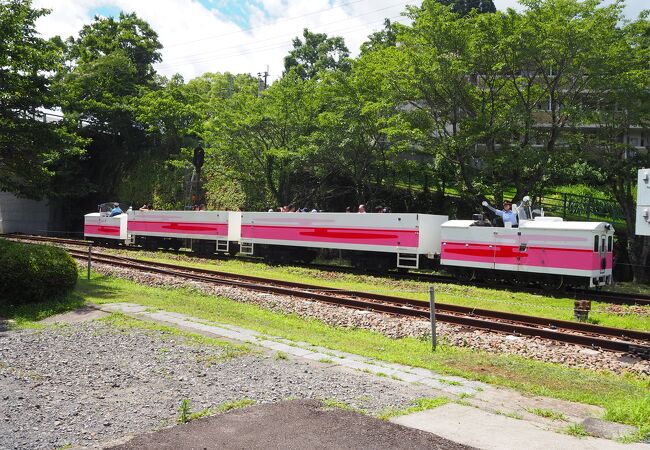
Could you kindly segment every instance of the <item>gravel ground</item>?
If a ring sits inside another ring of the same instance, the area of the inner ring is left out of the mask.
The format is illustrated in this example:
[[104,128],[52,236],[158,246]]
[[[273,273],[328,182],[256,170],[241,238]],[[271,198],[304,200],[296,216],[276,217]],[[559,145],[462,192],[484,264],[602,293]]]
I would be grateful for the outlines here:
[[174,423],[182,399],[190,399],[193,412],[227,402],[247,398],[262,404],[290,398],[313,399],[335,399],[373,414],[388,408],[408,406],[415,399],[433,395],[428,389],[373,376],[300,360],[280,359],[254,352],[234,357],[225,357],[223,348],[209,345],[196,345],[184,337],[160,331],[135,328],[121,329],[110,323],[94,321],[34,330],[0,332],[0,449],[48,449],[62,447],[69,444],[96,447],[126,435],[163,428]]
[[[362,311],[307,301],[303,299],[271,294],[262,294],[238,288],[185,280],[178,277],[140,272],[135,270],[94,263],[93,268],[100,273],[117,276],[153,286],[190,287],[204,293],[221,296],[238,301],[255,304],[267,309],[279,312],[291,312],[303,317],[315,318],[331,325],[354,328],[362,328],[377,331],[387,336],[397,338],[406,336],[423,337],[430,337],[430,321],[410,318],[396,318],[368,311]],[[439,322],[436,327],[440,341],[451,345],[483,350],[488,352],[517,355],[542,361],[558,363],[571,367],[584,368],[599,371],[606,370],[617,374],[632,373],[646,376],[650,375],[650,361],[645,361],[639,358],[614,352],[590,349],[580,346],[552,342],[544,339],[514,336],[487,332]]]

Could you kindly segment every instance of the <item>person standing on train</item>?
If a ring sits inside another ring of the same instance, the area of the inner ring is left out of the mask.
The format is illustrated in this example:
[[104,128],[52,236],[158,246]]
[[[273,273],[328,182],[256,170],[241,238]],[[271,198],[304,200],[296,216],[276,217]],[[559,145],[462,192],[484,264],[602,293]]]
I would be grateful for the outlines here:
[[509,223],[511,227],[518,227],[518,221],[517,216],[512,210],[512,203],[507,200],[503,202],[503,210],[499,210],[489,205],[487,201],[483,201],[482,204],[485,208],[486,207],[502,218],[505,226],[507,227],[506,223]]

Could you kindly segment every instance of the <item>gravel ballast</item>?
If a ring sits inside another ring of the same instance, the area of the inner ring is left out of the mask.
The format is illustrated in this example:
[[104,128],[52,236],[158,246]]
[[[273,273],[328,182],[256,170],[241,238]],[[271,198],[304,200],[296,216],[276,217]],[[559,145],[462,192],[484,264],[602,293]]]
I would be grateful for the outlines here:
[[[314,318],[330,325],[353,328],[361,328],[376,331],[390,337],[397,338],[408,336],[429,339],[431,330],[429,321],[413,318],[398,318],[375,312],[355,310],[292,297],[270,294],[262,294],[240,288],[186,280],[179,277],[150,273],[102,264],[96,264],[92,267],[100,273],[120,277],[151,286],[168,287],[190,287],[205,294],[222,296],[237,301],[255,304],[266,309],[283,313],[293,313],[305,318]],[[609,371],[619,375],[630,373],[645,376],[650,375],[650,361],[645,361],[640,358],[615,352],[587,348],[575,345],[555,342],[539,338],[508,335],[478,330],[446,323],[438,322],[437,331],[439,340],[450,345],[475,349],[492,353],[516,355],[542,361],[562,364],[569,367],[583,368],[598,371]]]
[[96,321],[44,328],[0,332],[0,447],[11,449],[52,449],[68,445],[97,447],[127,435],[156,430],[174,424],[182,399],[190,399],[192,411],[196,411],[247,398],[259,403],[269,403],[291,398],[308,399],[332,399],[373,414],[389,408],[404,408],[417,398],[433,396],[432,390],[358,372],[350,372],[321,363],[294,359],[278,359],[256,351],[229,358],[222,347],[196,344],[182,336],[162,331],[128,327],[123,330],[110,323]]

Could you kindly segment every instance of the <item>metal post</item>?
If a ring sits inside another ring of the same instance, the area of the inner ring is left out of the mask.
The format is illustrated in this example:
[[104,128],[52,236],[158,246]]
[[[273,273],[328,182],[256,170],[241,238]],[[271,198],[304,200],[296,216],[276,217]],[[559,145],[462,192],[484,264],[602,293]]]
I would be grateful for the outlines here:
[[92,248],[93,244],[91,242],[88,249],[88,253],[87,272],[87,279],[90,280],[91,276],[91,270],[92,252]]
[[434,287],[432,284],[429,288],[430,315],[431,326],[432,342],[432,348],[435,352],[437,345],[436,322],[435,313],[435,296]]

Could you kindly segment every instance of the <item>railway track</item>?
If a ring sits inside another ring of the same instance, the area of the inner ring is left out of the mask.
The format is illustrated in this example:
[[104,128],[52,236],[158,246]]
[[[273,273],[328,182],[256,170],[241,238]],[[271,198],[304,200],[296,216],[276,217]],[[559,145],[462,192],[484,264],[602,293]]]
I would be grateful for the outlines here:
[[[650,306],[650,295],[621,293],[601,290],[572,289],[558,294],[564,297],[569,297],[579,300],[590,300],[607,303],[627,305]],[[431,283],[441,283],[468,284],[479,287],[494,288],[494,285],[478,282],[466,282],[462,283],[452,277],[438,274],[420,273],[387,273],[377,274],[396,279],[403,279]],[[89,247],[90,241],[15,234],[0,235],[0,236],[11,239],[35,241]],[[300,266],[325,270],[343,271],[355,274],[368,274],[366,272],[349,267],[313,264],[305,264]],[[513,290],[539,294],[539,289],[535,289],[521,286],[516,286]],[[251,258],[245,258],[249,261],[261,261]],[[189,255],[195,256],[194,252],[185,252]]]
[[[213,270],[192,268],[165,263],[145,261],[131,258],[101,254],[94,254],[91,259],[95,262],[215,284],[234,286],[260,292],[277,294],[301,298],[351,308],[380,312],[402,317],[429,318],[430,312],[428,303],[417,300],[370,293],[321,287],[302,283],[272,280],[251,276],[230,274]],[[537,317],[437,303],[436,308],[436,320],[483,330],[524,336],[544,338],[558,342],[633,354],[645,359],[650,359],[650,333],[606,327],[588,324]],[[68,250],[75,258],[84,259],[88,256],[87,251]]]

